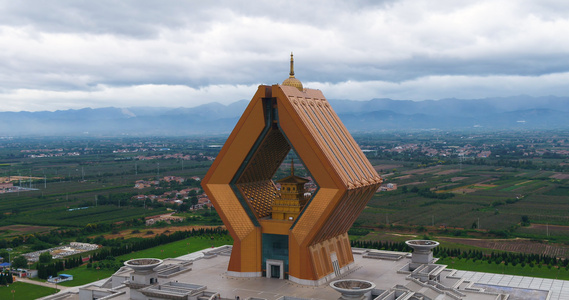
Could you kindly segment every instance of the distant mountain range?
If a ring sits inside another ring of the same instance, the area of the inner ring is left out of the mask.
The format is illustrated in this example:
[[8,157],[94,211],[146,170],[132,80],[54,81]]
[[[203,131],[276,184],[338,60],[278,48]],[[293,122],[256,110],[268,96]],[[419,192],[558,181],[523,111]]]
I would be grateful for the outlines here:
[[[569,129],[569,97],[557,97],[553,96],[541,97],[518,96],[514,97],[475,99],[469,100],[451,99],[416,101],[384,99],[374,99],[367,101],[337,100],[328,100],[334,109],[349,130],[353,132],[373,132],[389,130],[419,130],[423,129],[458,130],[548,129]],[[218,103],[211,103],[192,108],[176,108],[148,107],[84,109],[49,112],[0,112],[0,136],[72,136],[76,135],[101,136],[161,136],[200,135],[229,134],[249,102],[242,100],[226,106]]]

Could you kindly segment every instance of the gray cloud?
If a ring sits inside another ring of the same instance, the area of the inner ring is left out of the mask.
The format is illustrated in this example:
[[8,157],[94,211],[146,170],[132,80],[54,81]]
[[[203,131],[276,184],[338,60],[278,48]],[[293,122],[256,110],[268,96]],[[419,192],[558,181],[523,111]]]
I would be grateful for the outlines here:
[[374,97],[387,97],[416,100],[451,97],[459,98],[525,94],[569,96],[564,80],[569,69],[569,23],[569,5],[564,1],[499,0],[495,1],[259,1],[221,1],[214,4],[204,1],[62,1],[0,1],[0,100],[4,110],[39,109],[53,110],[74,107],[129,106],[137,103],[147,105],[192,106],[208,101],[231,102],[251,96],[258,84],[279,83],[288,75],[288,52],[295,51],[297,78],[323,89],[328,98],[368,99]]

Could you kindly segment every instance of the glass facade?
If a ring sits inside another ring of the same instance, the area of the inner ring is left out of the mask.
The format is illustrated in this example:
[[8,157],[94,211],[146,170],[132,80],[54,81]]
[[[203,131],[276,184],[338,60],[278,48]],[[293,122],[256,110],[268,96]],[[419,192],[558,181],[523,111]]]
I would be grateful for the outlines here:
[[286,235],[266,234],[262,234],[262,268],[265,269],[267,259],[280,260],[284,261],[284,272],[288,274],[288,236]]

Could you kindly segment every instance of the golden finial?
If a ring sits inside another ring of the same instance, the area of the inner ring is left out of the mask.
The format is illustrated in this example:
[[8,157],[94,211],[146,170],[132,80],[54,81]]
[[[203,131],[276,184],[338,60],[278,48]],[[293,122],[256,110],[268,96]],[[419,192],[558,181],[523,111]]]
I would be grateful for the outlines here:
[[291,52],[290,68],[290,72],[289,74],[291,78],[294,78],[294,64],[293,53]]
[[291,160],[291,176],[294,176],[294,161],[292,157]]
[[289,78],[288,78],[283,81],[282,85],[287,86],[291,86],[296,87],[299,91],[303,91],[303,86],[301,82],[297,79],[295,78],[294,73],[294,63],[293,54],[291,51],[290,69]]

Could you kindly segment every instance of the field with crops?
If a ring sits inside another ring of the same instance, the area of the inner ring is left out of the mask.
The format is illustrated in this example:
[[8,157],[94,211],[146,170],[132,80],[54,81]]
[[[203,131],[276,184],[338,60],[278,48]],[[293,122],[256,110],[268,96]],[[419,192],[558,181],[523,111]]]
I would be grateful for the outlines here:
[[[522,133],[462,134],[420,132],[355,136],[365,153],[386,184],[392,183],[396,188],[376,193],[355,223],[353,228],[364,230],[352,236],[351,240],[376,240],[401,241],[412,238],[432,238],[440,240],[444,245],[455,248],[538,253],[559,256],[568,256],[565,244],[569,243],[569,158],[553,151],[569,149],[565,133]],[[125,237],[147,238],[159,234],[144,226],[144,218],[175,211],[189,222],[180,225],[221,225],[215,210],[200,213],[181,210],[175,204],[159,205],[151,200],[136,200],[136,195],[153,195],[158,187],[133,188],[137,180],[155,180],[164,176],[203,177],[224,142],[224,137],[202,138],[129,138],[74,139],[70,138],[53,139],[43,138],[0,141],[0,178],[24,189],[18,192],[0,193],[0,242],[3,248],[14,248],[14,254],[48,247],[73,240],[102,242],[127,230]],[[288,167],[277,171],[277,177],[288,175]],[[492,155],[481,159],[479,151],[490,151]],[[297,169],[298,174],[309,175],[300,164]],[[158,224],[155,228],[172,225]]]
[[[0,160],[4,162],[0,170],[0,176],[5,180],[11,179],[14,185],[24,188],[18,192],[0,193],[0,225],[7,226],[19,225],[60,227],[64,228],[75,227],[83,227],[91,223],[112,223],[139,218],[149,215],[156,215],[166,212],[167,208],[152,206],[151,203],[133,202],[131,197],[140,193],[152,194],[152,189],[134,190],[135,181],[143,179],[149,180],[165,176],[179,176],[187,178],[193,176],[203,176],[212,161],[197,161],[166,158],[162,153],[149,153],[153,159],[144,160],[136,159],[134,154],[122,153],[114,154],[83,150],[84,155],[67,157],[28,158],[24,157]],[[13,230],[0,230],[0,235],[8,236],[13,234]],[[102,203],[100,199],[108,199]]]
[[[455,170],[455,166],[439,166],[404,172],[404,178],[395,174],[384,178],[385,182],[397,184],[399,188],[395,191],[378,192],[372,199],[358,220],[358,225],[365,226],[389,225],[393,224],[488,230],[507,230],[520,223],[522,216],[527,216],[533,223],[569,226],[569,204],[568,197],[564,195],[563,182],[551,179],[555,172],[539,171],[521,173],[516,169],[473,166],[463,166],[460,172],[445,173],[445,170]],[[452,194],[452,197],[444,199],[431,198],[420,195],[414,188],[427,189],[437,194]],[[540,231],[535,227],[534,232]],[[425,182],[420,184],[415,182]]]

